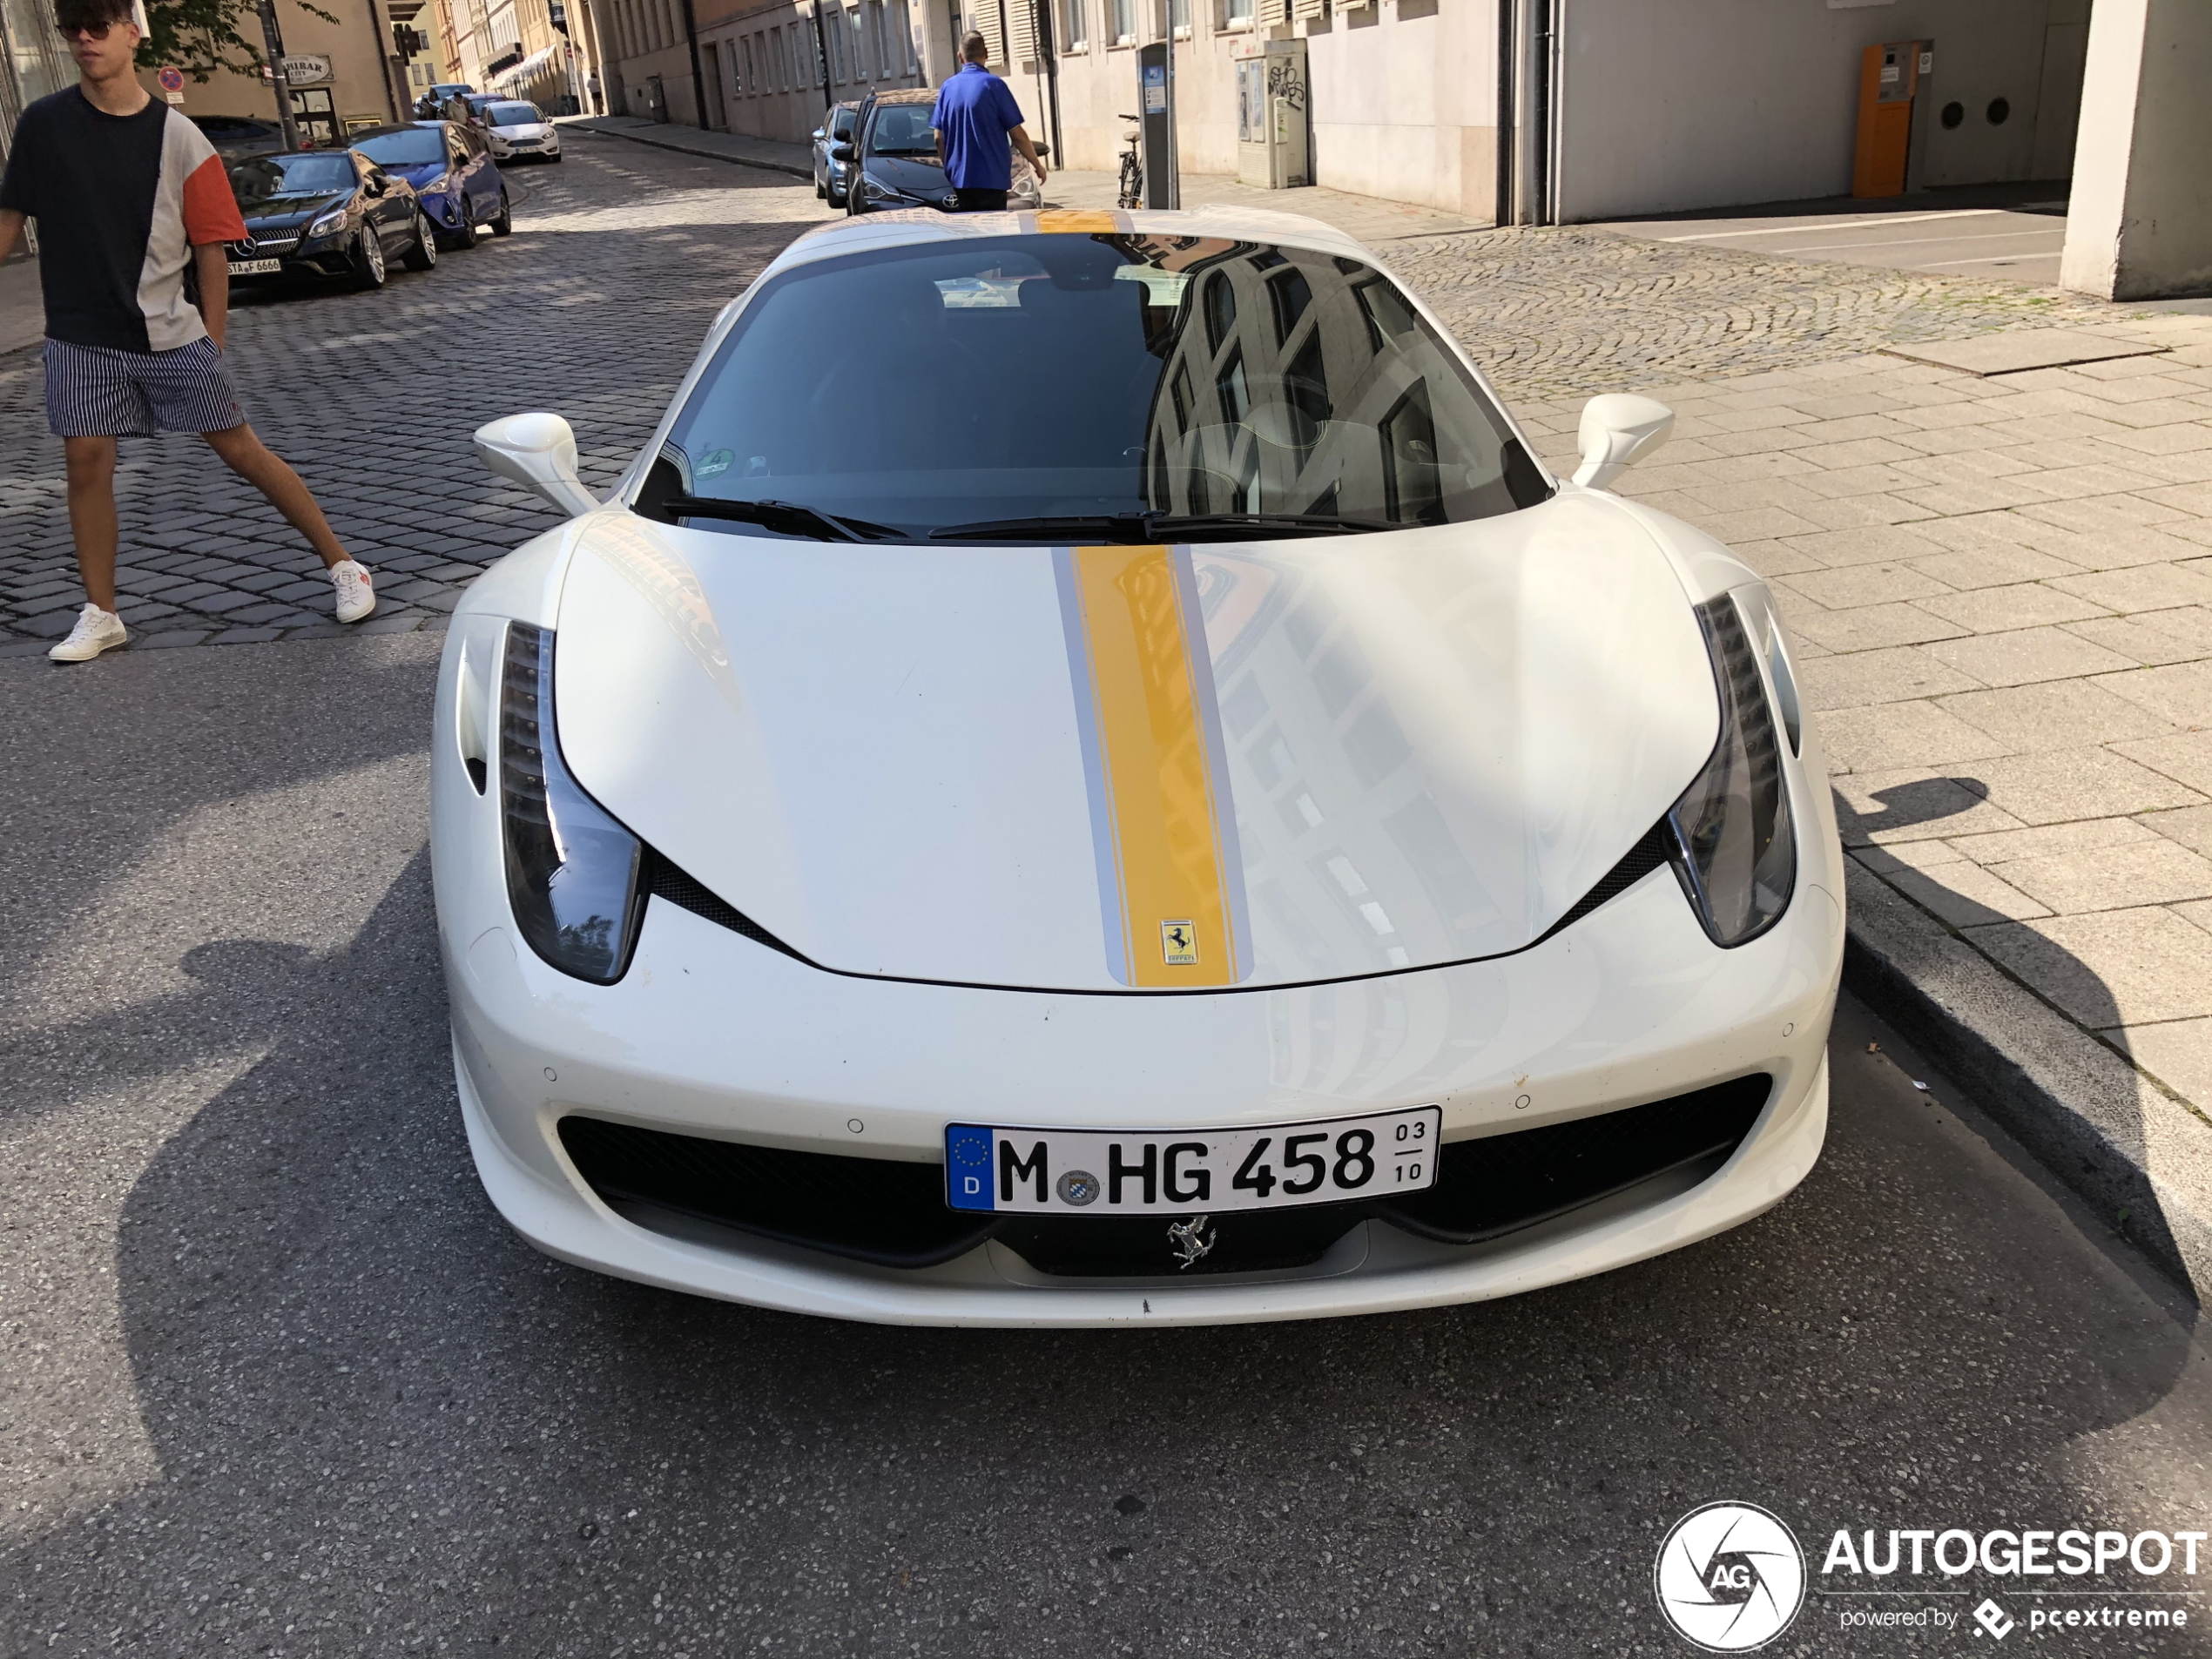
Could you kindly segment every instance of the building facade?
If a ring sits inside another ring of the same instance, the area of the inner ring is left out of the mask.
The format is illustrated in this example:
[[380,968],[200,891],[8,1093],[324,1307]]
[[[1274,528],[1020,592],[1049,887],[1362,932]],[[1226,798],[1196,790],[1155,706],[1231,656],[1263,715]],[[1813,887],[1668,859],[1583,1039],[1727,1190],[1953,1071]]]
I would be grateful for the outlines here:
[[779,3],[730,11],[700,26],[700,51],[709,125],[738,133],[792,141],[805,140],[833,103],[865,97],[870,91],[925,85],[927,53],[918,5],[910,0],[816,0],[816,3]]

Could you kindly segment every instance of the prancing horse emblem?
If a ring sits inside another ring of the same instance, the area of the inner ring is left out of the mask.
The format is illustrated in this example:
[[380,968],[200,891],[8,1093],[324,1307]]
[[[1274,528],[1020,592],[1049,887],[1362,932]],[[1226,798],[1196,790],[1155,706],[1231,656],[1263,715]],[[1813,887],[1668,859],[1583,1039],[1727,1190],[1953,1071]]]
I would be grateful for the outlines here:
[[1180,1270],[1185,1270],[1211,1251],[1217,1238],[1208,1234],[1210,1217],[1202,1213],[1188,1221],[1171,1224],[1167,1231],[1169,1238],[1177,1255]]

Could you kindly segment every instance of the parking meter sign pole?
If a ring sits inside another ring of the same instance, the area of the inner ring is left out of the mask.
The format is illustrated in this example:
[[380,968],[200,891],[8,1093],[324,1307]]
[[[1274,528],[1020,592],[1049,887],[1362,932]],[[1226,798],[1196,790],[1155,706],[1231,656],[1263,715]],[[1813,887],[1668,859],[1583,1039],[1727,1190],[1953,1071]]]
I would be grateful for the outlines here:
[[1179,207],[1179,183],[1174,113],[1172,38],[1141,45],[1136,52],[1140,81],[1140,125],[1144,179],[1144,208],[1169,211]]

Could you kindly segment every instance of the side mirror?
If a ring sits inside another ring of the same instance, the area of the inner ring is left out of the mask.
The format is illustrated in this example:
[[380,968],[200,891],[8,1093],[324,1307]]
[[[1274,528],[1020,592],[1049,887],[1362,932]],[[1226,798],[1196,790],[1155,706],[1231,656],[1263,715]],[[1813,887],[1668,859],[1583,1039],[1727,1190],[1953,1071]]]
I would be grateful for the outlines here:
[[1049,158],[1051,152],[1048,145],[1038,143],[1032,145],[1040,159]]
[[825,133],[822,128],[818,127],[813,131],[810,136],[813,141],[819,142],[824,138]]
[[854,148],[850,141],[841,141],[832,145],[829,152],[830,159],[842,163],[851,163],[854,158]]
[[1605,489],[1629,466],[1662,445],[1671,432],[1675,419],[1672,410],[1654,400],[1638,395],[1616,394],[1595,396],[1586,404],[1579,423],[1578,443],[1581,462],[1571,482],[1594,489]]
[[582,484],[577,469],[577,454],[574,431],[566,419],[550,413],[527,413],[496,420],[477,429],[472,441],[479,459],[493,474],[526,487],[571,516],[592,510],[602,503]]

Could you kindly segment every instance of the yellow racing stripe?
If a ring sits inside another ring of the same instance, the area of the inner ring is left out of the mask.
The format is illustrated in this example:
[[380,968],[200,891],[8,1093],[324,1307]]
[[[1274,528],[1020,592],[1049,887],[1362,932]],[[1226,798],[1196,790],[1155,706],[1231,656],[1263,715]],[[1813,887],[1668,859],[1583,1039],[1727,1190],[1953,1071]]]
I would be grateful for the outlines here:
[[1126,222],[1114,212],[1100,211],[1043,210],[1035,214],[1035,227],[1040,233],[1072,233],[1109,234],[1126,230]]
[[1226,986],[1238,980],[1236,940],[1220,840],[1225,819],[1211,773],[1200,689],[1193,681],[1191,651],[1205,649],[1203,632],[1194,643],[1186,634],[1200,619],[1187,617],[1169,548],[1114,546],[1072,549],[1075,597],[1080,610],[1108,819],[1114,844],[1127,983],[1143,988]]

